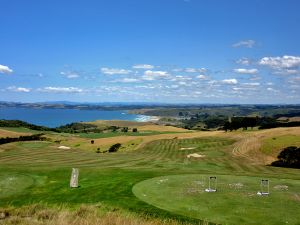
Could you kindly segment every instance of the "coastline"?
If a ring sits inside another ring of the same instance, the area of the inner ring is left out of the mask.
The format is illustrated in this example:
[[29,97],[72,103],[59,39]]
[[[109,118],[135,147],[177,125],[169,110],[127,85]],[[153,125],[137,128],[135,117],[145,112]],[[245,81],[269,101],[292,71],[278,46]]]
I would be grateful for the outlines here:
[[135,120],[135,121],[140,122],[155,122],[159,121],[160,117],[156,116],[154,116],[140,115],[136,114],[137,116]]

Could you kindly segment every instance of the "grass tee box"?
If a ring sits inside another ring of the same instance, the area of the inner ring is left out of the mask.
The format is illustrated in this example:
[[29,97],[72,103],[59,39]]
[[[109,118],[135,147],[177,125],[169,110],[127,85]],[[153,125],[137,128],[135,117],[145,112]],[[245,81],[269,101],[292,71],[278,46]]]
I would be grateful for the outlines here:
[[159,208],[178,214],[222,224],[266,224],[299,224],[300,218],[300,182],[299,180],[271,178],[270,182],[270,192],[269,196],[258,196],[256,192],[260,190],[261,177],[244,176],[218,175],[218,192],[210,193],[204,192],[207,187],[209,174],[202,175],[177,175],[153,178],[136,184],[133,188],[133,192],[137,197],[146,202]]

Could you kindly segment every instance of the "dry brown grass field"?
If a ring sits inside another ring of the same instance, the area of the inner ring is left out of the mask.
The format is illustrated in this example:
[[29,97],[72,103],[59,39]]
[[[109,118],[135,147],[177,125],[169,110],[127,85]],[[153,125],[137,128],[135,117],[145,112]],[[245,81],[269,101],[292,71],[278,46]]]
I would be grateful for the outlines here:
[[25,133],[19,132],[9,131],[4,129],[0,129],[0,138],[11,137],[18,137],[24,135],[30,135],[30,133]]
[[108,212],[105,210],[101,210],[101,207],[97,206],[89,205],[82,205],[75,210],[71,210],[63,206],[53,207],[48,207],[41,205],[32,205],[30,206],[24,206],[20,208],[10,208],[1,211],[8,217],[9,218],[4,220],[0,218],[0,225],[14,225],[18,224],[23,225],[142,225],[140,224],[147,225],[183,225],[188,223],[182,223],[171,220],[143,218],[137,216],[131,213],[119,212]]

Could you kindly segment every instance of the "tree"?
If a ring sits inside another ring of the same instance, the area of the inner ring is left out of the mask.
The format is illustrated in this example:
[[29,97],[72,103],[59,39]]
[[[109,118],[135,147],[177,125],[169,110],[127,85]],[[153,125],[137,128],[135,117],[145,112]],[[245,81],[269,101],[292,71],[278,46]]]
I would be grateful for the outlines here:
[[113,145],[109,148],[108,152],[111,152],[109,153],[113,152],[117,152],[121,146],[121,144],[119,143],[117,143]]
[[279,159],[271,164],[273,166],[283,167],[300,168],[300,147],[292,146],[291,146],[283,149],[279,154],[277,158]]
[[138,129],[137,128],[133,128],[132,131],[133,132],[138,132]]
[[98,147],[96,151],[96,153],[100,153],[100,148]]
[[94,144],[94,140],[91,140],[91,144]]
[[121,131],[124,132],[128,132],[128,127],[123,127]]

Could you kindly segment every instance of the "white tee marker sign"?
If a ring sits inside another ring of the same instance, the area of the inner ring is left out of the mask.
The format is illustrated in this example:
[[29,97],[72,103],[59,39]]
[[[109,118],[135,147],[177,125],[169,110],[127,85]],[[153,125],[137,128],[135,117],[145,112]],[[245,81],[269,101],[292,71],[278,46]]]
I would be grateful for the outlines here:
[[73,188],[78,188],[78,184],[79,170],[78,168],[72,168],[72,172],[70,182],[70,187]]

